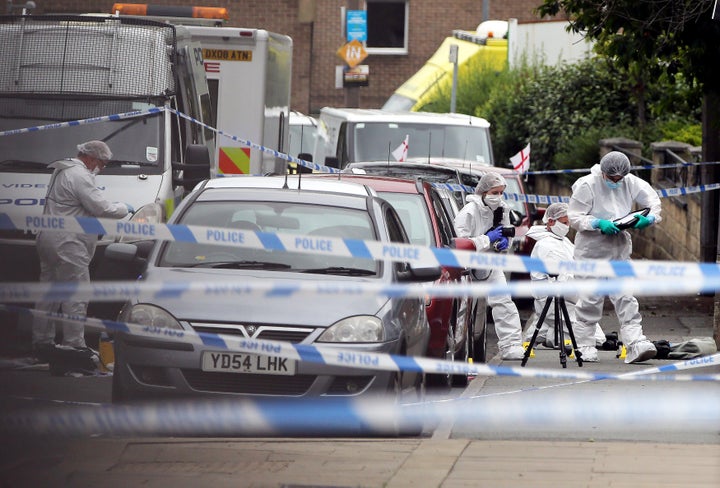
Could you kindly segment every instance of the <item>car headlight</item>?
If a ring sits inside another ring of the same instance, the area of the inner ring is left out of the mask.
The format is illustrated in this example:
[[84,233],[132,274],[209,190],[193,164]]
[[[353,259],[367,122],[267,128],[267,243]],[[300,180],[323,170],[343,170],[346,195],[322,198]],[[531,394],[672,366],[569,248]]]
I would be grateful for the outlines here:
[[381,320],[374,316],[354,316],[339,321],[331,326],[320,335],[316,342],[332,342],[336,343],[359,342],[365,343],[378,342],[383,342],[385,339],[385,332]]
[[161,308],[152,305],[144,304],[138,304],[131,307],[127,318],[128,322],[146,326],[158,327],[183,330],[180,324],[171,314]]
[[[154,224],[163,223],[165,220],[165,214],[164,209],[159,203],[152,203],[141,206],[130,218],[130,221],[143,224]],[[139,239],[135,237],[122,236],[117,242],[134,242]]]

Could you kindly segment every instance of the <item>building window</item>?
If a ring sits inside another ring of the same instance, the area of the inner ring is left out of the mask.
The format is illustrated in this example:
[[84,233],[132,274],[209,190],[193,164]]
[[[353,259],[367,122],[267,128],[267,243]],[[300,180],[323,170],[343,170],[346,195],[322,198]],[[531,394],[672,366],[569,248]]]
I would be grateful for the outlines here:
[[408,32],[409,0],[366,0],[367,18],[367,34],[366,51],[371,54],[408,54]]

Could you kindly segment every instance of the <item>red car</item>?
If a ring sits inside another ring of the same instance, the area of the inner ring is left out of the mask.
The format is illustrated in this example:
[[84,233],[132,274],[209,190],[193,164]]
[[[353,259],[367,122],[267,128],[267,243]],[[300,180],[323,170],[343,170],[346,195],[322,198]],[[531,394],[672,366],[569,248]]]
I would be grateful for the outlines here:
[[[472,240],[457,237],[454,229],[452,208],[456,208],[449,192],[435,188],[428,181],[365,175],[327,175],[314,174],[306,176],[313,178],[334,178],[366,185],[374,190],[394,207],[405,227],[411,243],[416,245],[475,250]],[[465,362],[470,358],[483,363],[486,359],[486,312],[486,298],[449,297],[438,298],[428,297],[426,311],[431,331],[427,352],[428,357]],[[429,375],[427,385],[444,387],[451,386],[466,386],[468,382],[467,375]],[[470,277],[464,268],[443,267],[442,276],[435,282],[439,284],[468,281]]]
[[[526,193],[522,175],[511,169],[454,159],[433,157],[433,158],[412,159],[407,162],[361,162],[348,164],[347,170],[355,173],[392,176],[402,178],[421,178],[432,183],[451,184],[463,184],[471,193],[482,176],[488,172],[500,173],[507,182],[506,193],[520,195],[520,199],[510,199],[506,202],[513,211],[511,215],[512,224],[516,227],[515,236],[512,241],[510,252],[529,256],[535,241],[524,236],[536,220],[541,218],[545,210],[522,200]],[[465,203],[466,192],[452,191],[451,194],[457,208],[461,208]],[[511,273],[510,280],[529,279],[529,274]]]

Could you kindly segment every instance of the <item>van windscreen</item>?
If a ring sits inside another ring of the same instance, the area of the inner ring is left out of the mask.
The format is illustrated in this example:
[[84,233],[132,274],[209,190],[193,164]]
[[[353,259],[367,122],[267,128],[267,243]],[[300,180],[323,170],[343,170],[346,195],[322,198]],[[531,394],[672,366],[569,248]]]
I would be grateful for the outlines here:
[[352,135],[353,156],[350,161],[395,161],[392,152],[401,145],[407,136],[408,142],[408,151],[407,158],[436,157],[462,159],[484,164],[491,164],[489,137],[488,131],[486,127],[433,124],[419,124],[387,122],[364,122],[355,124]]

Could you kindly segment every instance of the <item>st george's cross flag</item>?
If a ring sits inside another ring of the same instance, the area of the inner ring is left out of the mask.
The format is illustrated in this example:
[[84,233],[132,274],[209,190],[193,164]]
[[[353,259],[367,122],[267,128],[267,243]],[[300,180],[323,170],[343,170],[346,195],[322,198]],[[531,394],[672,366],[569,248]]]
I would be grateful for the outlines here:
[[513,166],[514,170],[521,173],[525,173],[529,170],[530,162],[530,142],[524,149],[523,149],[515,155],[510,158],[510,160]]
[[396,161],[402,162],[406,161],[408,152],[409,138],[407,134],[404,140],[396,149],[391,152]]

